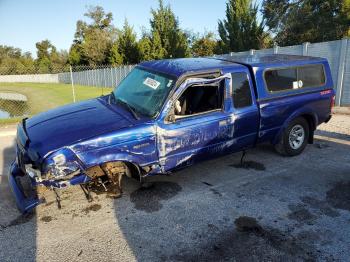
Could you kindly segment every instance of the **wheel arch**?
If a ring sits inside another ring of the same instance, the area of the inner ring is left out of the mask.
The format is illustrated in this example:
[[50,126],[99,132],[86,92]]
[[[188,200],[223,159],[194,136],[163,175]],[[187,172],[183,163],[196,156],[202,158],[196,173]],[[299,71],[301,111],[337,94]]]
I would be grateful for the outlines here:
[[283,124],[272,142],[273,146],[279,143],[281,138],[282,138],[283,133],[290,123],[295,119],[300,117],[304,118],[307,122],[309,127],[309,132],[308,143],[311,144],[313,143],[314,133],[318,124],[318,119],[317,114],[311,111],[298,111],[293,114],[288,118],[287,118]]
[[315,116],[314,116],[311,114],[303,114],[298,117],[303,117],[307,122],[309,126],[309,132],[308,143],[311,144],[313,143],[314,136],[314,132],[316,129],[316,121]]
[[109,160],[111,161],[107,161],[96,164],[90,166],[85,169],[85,172],[89,177],[102,176],[106,175],[105,168],[109,165],[122,164],[122,166],[126,168],[125,172],[128,177],[133,178],[137,180],[139,180],[142,175],[142,170],[143,170],[138,164],[131,161],[123,160]]

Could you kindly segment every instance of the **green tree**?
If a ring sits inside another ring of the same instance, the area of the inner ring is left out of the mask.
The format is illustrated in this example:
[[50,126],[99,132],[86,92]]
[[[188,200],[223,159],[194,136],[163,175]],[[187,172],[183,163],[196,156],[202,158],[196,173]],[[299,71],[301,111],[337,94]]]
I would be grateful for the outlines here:
[[83,59],[88,65],[92,66],[99,65],[107,63],[109,53],[113,43],[111,38],[109,34],[105,31],[98,28],[90,28],[85,35],[83,44],[81,46],[82,53],[81,55]]
[[0,45],[0,63],[5,58],[14,58],[16,59],[21,57],[22,56],[22,52],[21,49],[10,46],[2,45]]
[[108,55],[108,61],[110,64],[115,66],[123,64],[123,58],[121,54],[120,53],[119,47],[119,43],[116,41],[113,45]]
[[22,53],[21,49],[10,46],[0,45],[0,74],[17,74],[34,73],[35,71],[34,61],[30,53],[29,52],[23,53]]
[[151,27],[151,32],[152,38],[159,35],[161,45],[164,51],[164,57],[168,58],[189,57],[190,53],[187,36],[184,31],[180,29],[178,20],[171,8],[170,5],[164,6],[163,1],[159,0],[159,6],[157,10],[151,9],[152,17],[150,21]]
[[207,32],[209,33],[206,33],[201,36],[195,36],[193,41],[191,51],[192,49],[192,55],[196,57],[205,56],[211,56],[215,54],[216,53],[218,44],[213,33],[211,32]]
[[73,44],[70,49],[68,57],[68,61],[70,65],[78,65],[83,61],[82,54],[82,48],[81,44]]
[[264,30],[263,22],[258,22],[257,16],[258,10],[258,6],[253,4],[251,0],[229,0],[226,5],[226,17],[224,20],[220,20],[218,24],[218,31],[221,39],[219,43],[222,52],[237,52],[252,49],[259,49],[262,45],[267,34]]
[[59,52],[56,48],[48,39],[36,43],[37,53],[37,58],[35,61],[36,67],[37,65],[38,72],[43,73],[53,73],[62,71],[64,67],[67,63],[68,58],[68,54],[64,51]]
[[69,62],[74,65],[90,65],[95,66],[95,65],[107,63],[114,60],[112,49],[117,37],[117,29],[112,25],[113,18],[112,13],[106,13],[101,6],[90,6],[84,16],[90,20],[90,24],[81,20],[77,21],[76,28],[75,37],[69,53]]
[[138,44],[136,38],[137,38],[136,34],[133,29],[129,24],[127,20],[125,20],[123,28],[119,34],[118,41],[118,48],[120,55],[121,53],[122,60],[124,64],[135,64],[139,62],[139,53]]
[[162,46],[161,40],[158,32],[156,31],[154,32],[153,32],[151,36],[144,34],[142,38],[140,40],[138,44],[139,46],[140,57],[140,61],[144,61],[153,60],[163,59],[165,56],[165,50]]
[[341,39],[346,36],[350,36],[350,0],[268,0],[264,0],[262,7],[262,11],[268,27],[276,35],[275,40],[279,45],[290,45],[299,44],[303,42],[317,42]]
[[50,41],[46,39],[46,40],[41,41],[36,43],[37,53],[37,60],[41,60],[46,58],[50,58],[51,55],[57,51],[56,48],[52,45]]
[[140,61],[145,61],[154,60],[153,57],[153,44],[151,38],[147,35],[145,35],[139,40],[138,45],[140,56]]

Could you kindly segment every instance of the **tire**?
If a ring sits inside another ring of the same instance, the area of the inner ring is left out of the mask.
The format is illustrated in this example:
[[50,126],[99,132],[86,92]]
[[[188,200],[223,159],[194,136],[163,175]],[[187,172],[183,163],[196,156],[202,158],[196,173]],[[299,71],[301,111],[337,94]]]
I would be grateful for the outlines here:
[[298,155],[303,152],[308,142],[310,131],[308,123],[305,118],[299,117],[290,122],[287,128],[283,132],[282,136],[279,143],[275,147],[276,151],[282,155],[287,156],[294,156]]

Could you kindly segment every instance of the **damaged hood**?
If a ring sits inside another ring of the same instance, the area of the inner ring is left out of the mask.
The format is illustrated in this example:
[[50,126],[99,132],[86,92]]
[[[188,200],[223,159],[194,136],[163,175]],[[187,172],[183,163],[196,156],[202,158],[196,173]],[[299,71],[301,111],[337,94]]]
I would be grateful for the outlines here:
[[68,105],[51,110],[37,115],[29,119],[25,123],[25,127],[29,140],[29,151],[36,154],[40,159],[49,152],[60,148],[66,146],[106,133],[124,128],[131,127],[141,120],[137,120],[133,119],[129,112],[116,105],[108,105],[106,97],[102,97]]

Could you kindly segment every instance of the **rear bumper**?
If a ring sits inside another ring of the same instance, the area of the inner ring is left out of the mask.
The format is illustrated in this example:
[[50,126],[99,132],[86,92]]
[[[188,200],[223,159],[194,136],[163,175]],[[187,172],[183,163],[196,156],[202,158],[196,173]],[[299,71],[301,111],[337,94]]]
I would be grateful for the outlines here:
[[35,196],[29,197],[28,198],[24,192],[22,185],[20,183],[19,178],[25,176],[25,175],[15,162],[13,162],[10,168],[10,173],[9,171],[8,177],[9,185],[13,194],[15,198],[16,204],[19,210],[23,213],[29,212],[30,211],[37,206],[40,202],[38,198]]

